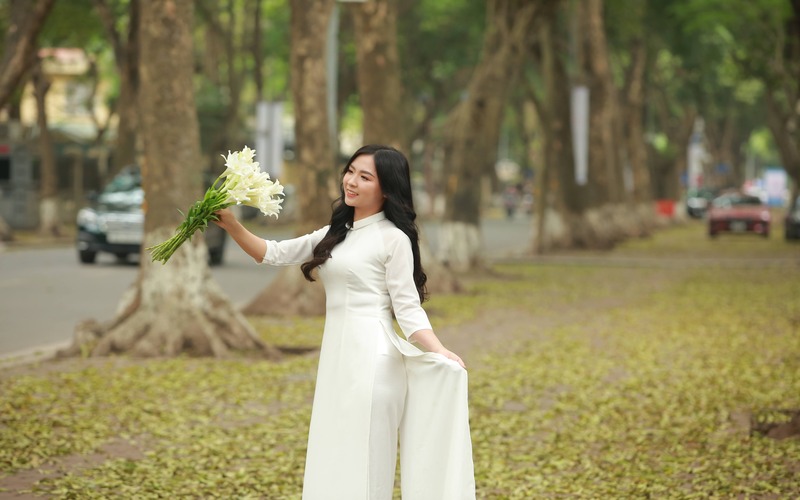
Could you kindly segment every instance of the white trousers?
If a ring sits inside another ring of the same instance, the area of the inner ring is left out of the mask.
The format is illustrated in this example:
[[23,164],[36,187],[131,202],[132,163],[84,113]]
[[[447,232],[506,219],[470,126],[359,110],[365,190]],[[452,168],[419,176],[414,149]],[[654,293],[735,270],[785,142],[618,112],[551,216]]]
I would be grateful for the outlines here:
[[374,379],[372,412],[370,420],[369,455],[369,500],[392,500],[397,459],[398,432],[403,413],[407,387],[405,367],[403,357],[394,345],[381,335],[376,362]]

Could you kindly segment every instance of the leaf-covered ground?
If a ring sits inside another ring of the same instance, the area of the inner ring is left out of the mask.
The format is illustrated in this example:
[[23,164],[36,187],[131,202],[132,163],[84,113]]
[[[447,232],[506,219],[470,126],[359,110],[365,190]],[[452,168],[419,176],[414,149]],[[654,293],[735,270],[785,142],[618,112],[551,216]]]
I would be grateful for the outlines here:
[[[664,230],[653,238],[632,242],[608,253],[578,254],[498,265],[488,274],[466,278],[468,294],[436,297],[426,306],[441,337],[469,363],[471,422],[479,499],[582,498],[796,498],[800,493],[800,437],[776,440],[751,430],[752,423],[780,423],[788,419],[786,410],[800,410],[800,245],[790,245],[779,238],[725,237],[709,242],[699,222]],[[0,370],[0,489],[54,498],[299,498],[308,422],[317,356],[314,352],[275,363],[250,360],[167,359],[163,360],[71,360]],[[308,347],[318,345],[323,319],[252,319],[267,340],[282,346]]]

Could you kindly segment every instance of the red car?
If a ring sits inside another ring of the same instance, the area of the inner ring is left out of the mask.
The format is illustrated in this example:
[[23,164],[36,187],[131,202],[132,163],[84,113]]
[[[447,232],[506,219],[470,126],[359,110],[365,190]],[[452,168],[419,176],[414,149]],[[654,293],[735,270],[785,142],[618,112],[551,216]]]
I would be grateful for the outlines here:
[[769,209],[758,197],[736,192],[732,192],[721,195],[712,201],[711,209],[708,214],[708,233],[711,238],[716,237],[720,232],[743,233],[751,232],[765,237],[769,236],[771,217]]

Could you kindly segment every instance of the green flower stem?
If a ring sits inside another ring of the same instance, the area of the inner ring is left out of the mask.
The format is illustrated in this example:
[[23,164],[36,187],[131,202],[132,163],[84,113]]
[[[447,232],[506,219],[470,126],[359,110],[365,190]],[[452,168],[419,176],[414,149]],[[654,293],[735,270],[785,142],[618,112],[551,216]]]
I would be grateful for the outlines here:
[[227,202],[227,191],[224,185],[218,189],[213,186],[207,190],[202,200],[195,202],[190,208],[184,220],[176,230],[176,234],[169,239],[148,249],[151,253],[152,261],[159,261],[165,264],[173,254],[186,240],[190,239],[197,230],[203,231],[207,228],[209,221],[216,220],[215,212],[228,207],[234,203]]

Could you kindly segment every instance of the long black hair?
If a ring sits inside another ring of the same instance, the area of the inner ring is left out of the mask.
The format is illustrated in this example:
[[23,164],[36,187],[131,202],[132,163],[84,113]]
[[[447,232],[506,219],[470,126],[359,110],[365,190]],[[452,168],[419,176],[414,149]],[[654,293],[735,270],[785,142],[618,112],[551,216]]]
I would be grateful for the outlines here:
[[[410,176],[410,169],[408,161],[402,153],[396,149],[386,145],[366,145],[357,150],[347,162],[341,174],[342,179],[355,159],[362,155],[369,155],[373,156],[379,183],[384,196],[383,212],[388,220],[407,235],[411,243],[414,263],[413,276],[421,302],[427,298],[426,284],[427,277],[422,268],[419,247],[419,235],[415,220],[417,216],[413,204]],[[307,281],[315,281],[312,272],[329,258],[334,247],[344,240],[349,229],[353,224],[354,208],[344,203],[344,187],[340,181],[340,197],[334,201],[329,231],[314,249],[312,258],[300,266]]]

